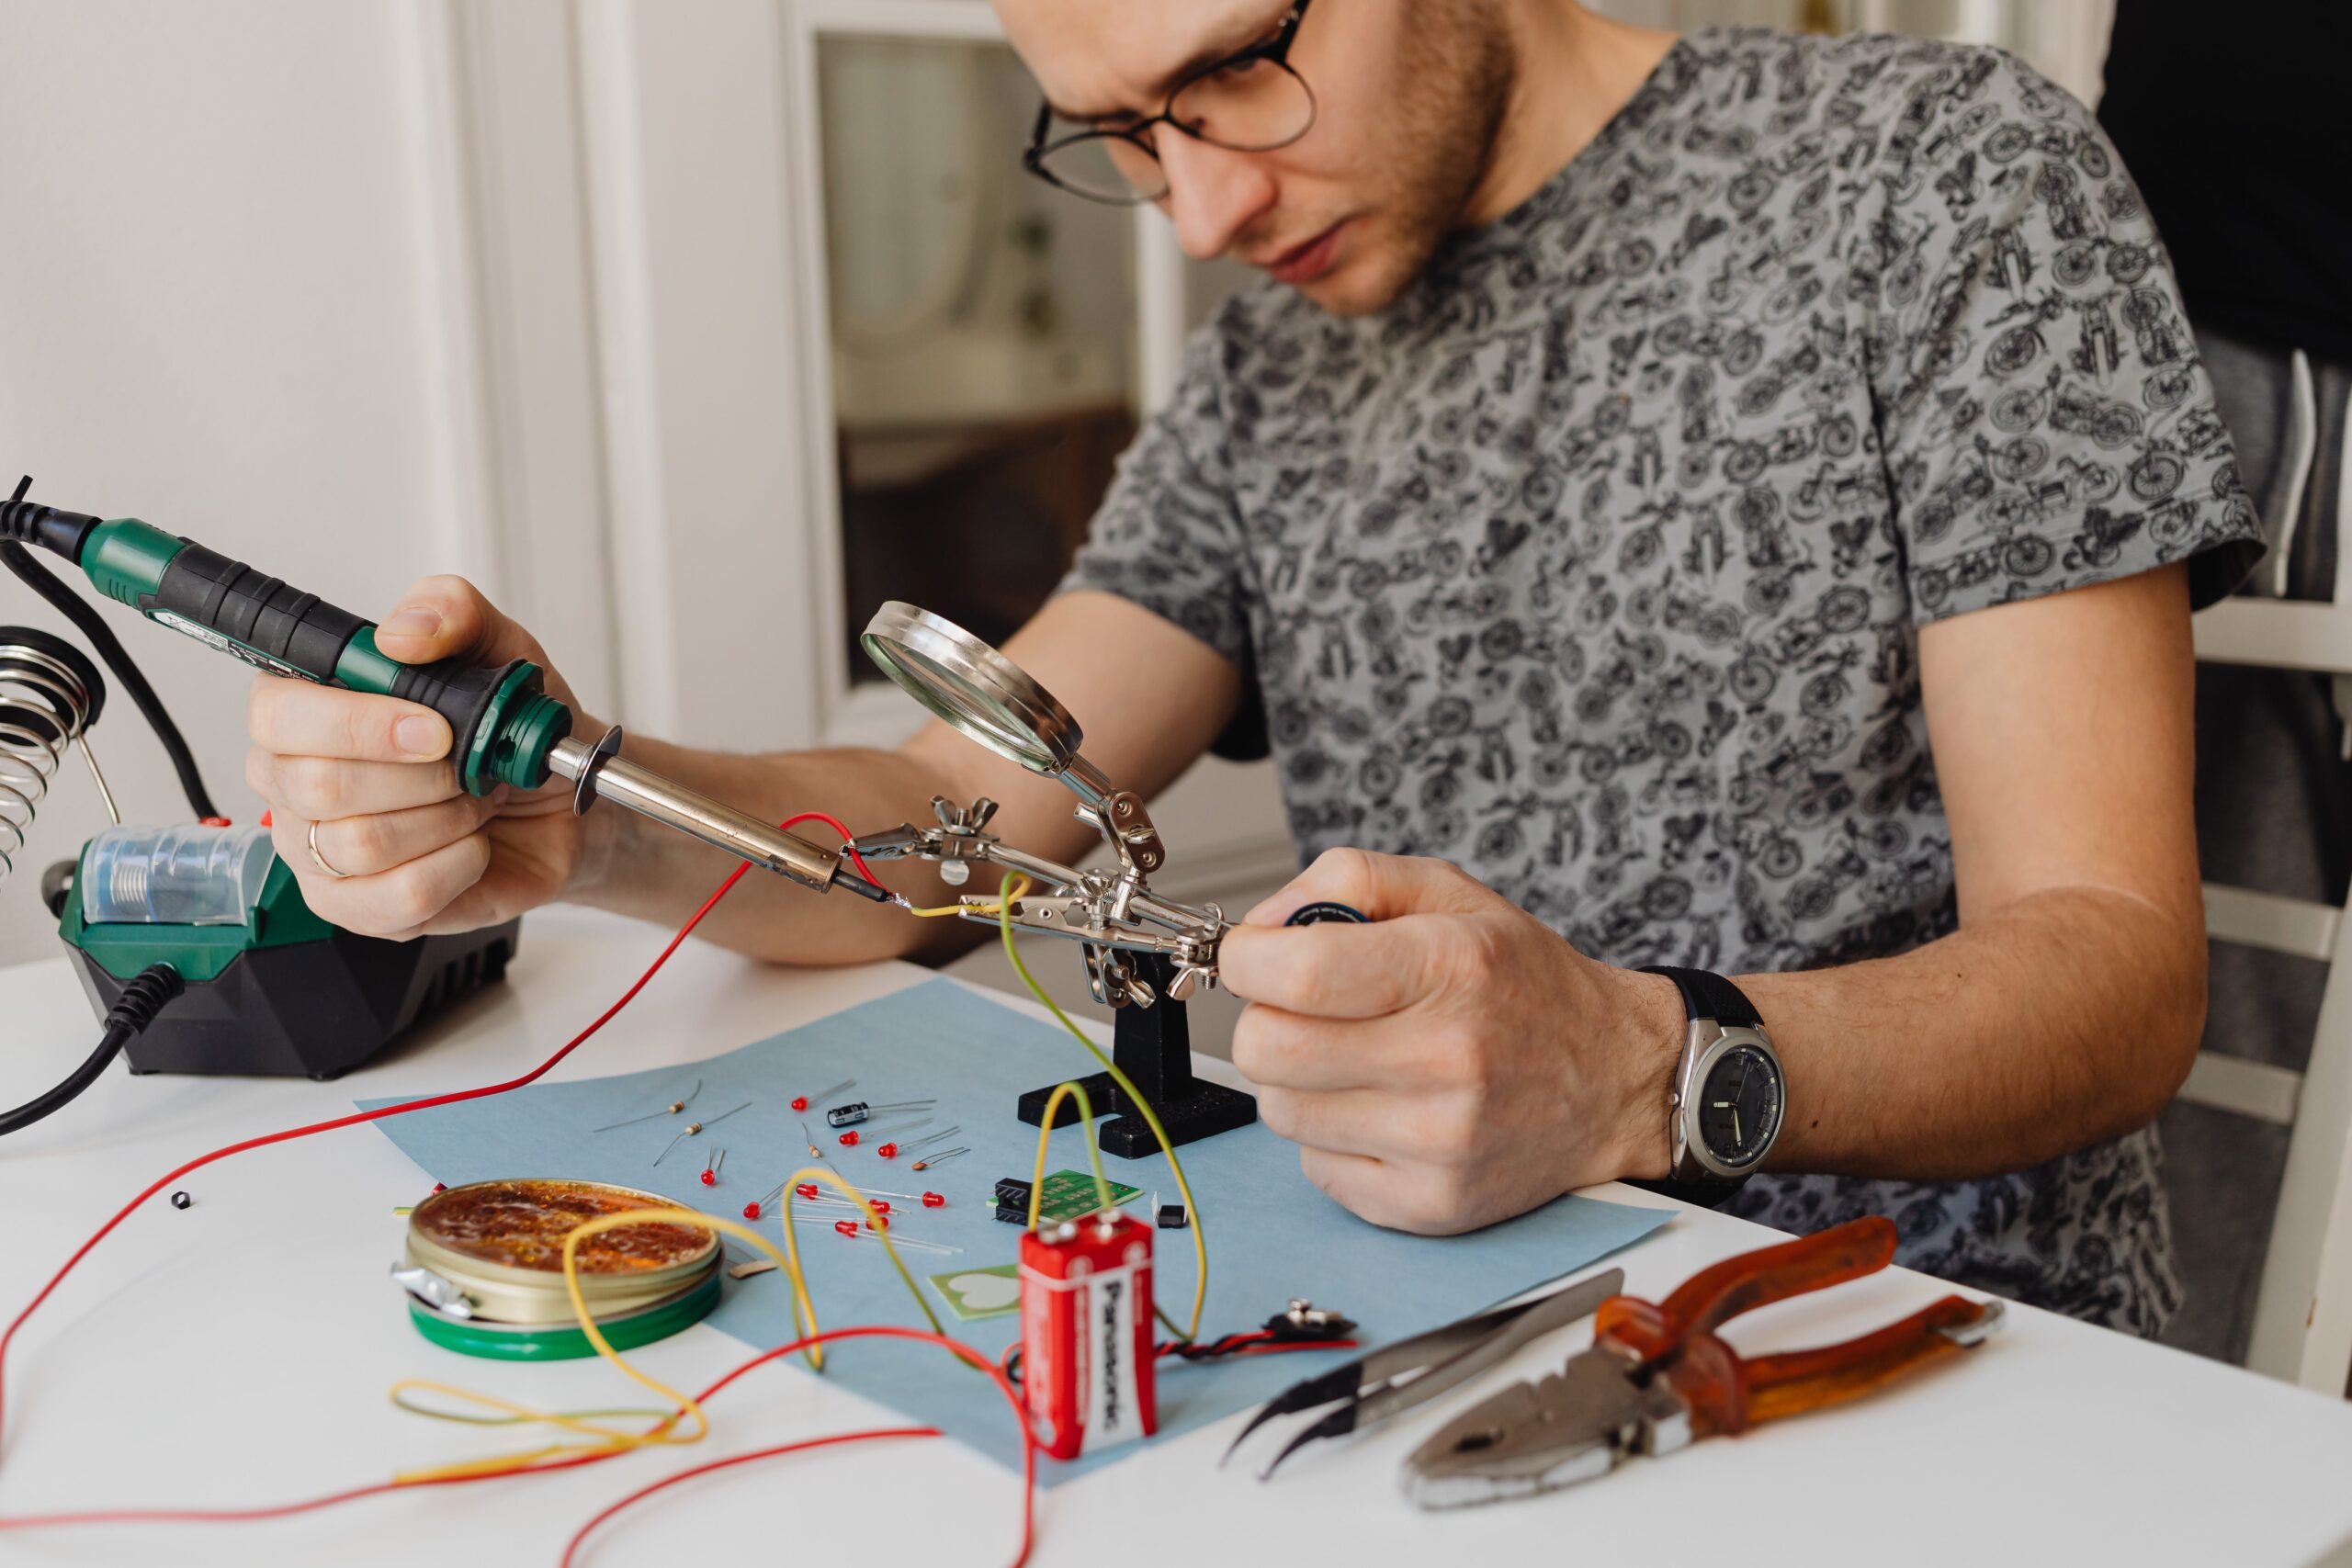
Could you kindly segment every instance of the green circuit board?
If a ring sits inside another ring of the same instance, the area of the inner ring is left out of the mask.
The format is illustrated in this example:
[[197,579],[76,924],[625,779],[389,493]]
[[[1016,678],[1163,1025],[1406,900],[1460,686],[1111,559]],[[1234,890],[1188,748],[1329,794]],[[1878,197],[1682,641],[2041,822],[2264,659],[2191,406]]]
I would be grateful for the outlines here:
[[[1090,1173],[1067,1169],[1050,1173],[1046,1179],[1038,1210],[1040,1224],[1055,1224],[1077,1219],[1094,1213],[1101,1207],[1093,1179]],[[1114,1204],[1122,1204],[1139,1193],[1140,1189],[1114,1182],[1109,1184]]]

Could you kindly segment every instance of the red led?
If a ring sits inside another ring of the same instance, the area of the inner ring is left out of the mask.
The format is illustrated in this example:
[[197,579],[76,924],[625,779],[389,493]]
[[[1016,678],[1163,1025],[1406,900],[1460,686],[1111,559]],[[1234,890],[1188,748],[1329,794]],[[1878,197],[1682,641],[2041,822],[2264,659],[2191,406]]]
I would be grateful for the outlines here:
[[869,1206],[876,1213],[886,1214],[889,1213],[891,1206],[889,1202],[884,1200],[876,1199],[869,1201]]
[[888,1228],[889,1222],[887,1216],[878,1215],[866,1222],[868,1228],[874,1230],[882,1230]]
[[437,1181],[434,1186],[433,1190],[437,1193],[447,1190],[446,1185]]
[[756,1221],[761,1217],[761,1206],[757,1201],[746,1202],[741,1213],[746,1219]]
[[860,1134],[854,1129],[841,1134],[838,1142],[844,1146],[854,1146],[860,1143]]
[[899,1145],[894,1142],[878,1145],[875,1151],[878,1156],[888,1159],[895,1156],[899,1151]]
[[833,1228],[839,1233],[854,1238],[859,1232],[855,1222],[845,1220],[835,1222]]
[[820,1196],[820,1188],[817,1182],[803,1182],[795,1188],[796,1194],[805,1199],[815,1200]]
[[805,1111],[808,1109],[809,1103],[808,1098],[805,1095],[795,1097],[790,1102],[790,1108],[797,1111]]
[[936,1192],[927,1191],[922,1195],[922,1203],[928,1208],[944,1207],[946,1201],[943,1195]]
[[716,1176],[714,1170],[707,1169],[701,1175],[700,1179],[705,1186],[716,1186]]

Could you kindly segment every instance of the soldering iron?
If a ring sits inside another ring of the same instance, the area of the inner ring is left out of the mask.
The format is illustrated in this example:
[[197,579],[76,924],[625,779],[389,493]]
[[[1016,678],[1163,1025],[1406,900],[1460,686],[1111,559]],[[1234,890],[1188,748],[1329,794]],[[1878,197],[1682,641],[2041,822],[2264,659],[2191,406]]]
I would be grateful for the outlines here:
[[103,519],[28,501],[18,496],[0,503],[0,542],[35,546],[76,565],[98,592],[149,618],[271,674],[404,699],[432,708],[450,723],[458,783],[468,794],[486,795],[500,784],[537,790],[555,775],[573,782],[575,811],[605,798],[820,893],[837,886],[879,903],[894,897],[848,866],[841,853],[749,816],[617,756],[621,732],[616,726],[593,743],[572,737],[573,714],[545,691],[545,671],[526,660],[484,668],[457,658],[422,666],[393,661],[378,649],[373,624],[246,565],[134,518]]

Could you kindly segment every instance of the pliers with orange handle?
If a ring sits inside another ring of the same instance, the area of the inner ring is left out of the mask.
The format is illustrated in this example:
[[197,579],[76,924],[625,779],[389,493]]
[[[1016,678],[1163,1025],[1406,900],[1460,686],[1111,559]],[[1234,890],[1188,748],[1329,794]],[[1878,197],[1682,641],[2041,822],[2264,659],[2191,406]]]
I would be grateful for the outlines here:
[[1628,1454],[1664,1455],[1710,1435],[1736,1435],[1757,1424],[1842,1403],[1979,1343],[2000,1324],[2004,1303],[1951,1295],[1872,1334],[1839,1345],[1744,1359],[1713,1333],[1723,1323],[1750,1310],[1875,1273],[1892,1262],[1896,1228],[1883,1216],[1871,1216],[1804,1238],[1727,1258],[1691,1277],[1660,1303],[1618,1294],[1599,1305],[1593,1347],[1571,1359],[1561,1372],[1508,1388],[1450,1423],[1406,1461],[1406,1490],[1421,1506],[1443,1508],[1532,1495],[1608,1473]]

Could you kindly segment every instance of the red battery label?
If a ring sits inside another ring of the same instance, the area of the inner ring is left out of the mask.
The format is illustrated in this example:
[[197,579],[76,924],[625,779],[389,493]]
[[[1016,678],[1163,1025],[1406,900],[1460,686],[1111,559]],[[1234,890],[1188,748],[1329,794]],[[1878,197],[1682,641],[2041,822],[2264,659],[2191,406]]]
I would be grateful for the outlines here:
[[1156,1427],[1152,1296],[1152,1232],[1139,1221],[1119,1214],[1086,1219],[1023,1235],[1021,1253],[1023,1394],[1032,1417],[1045,1431],[1047,1452],[1063,1459],[1155,1432]]

